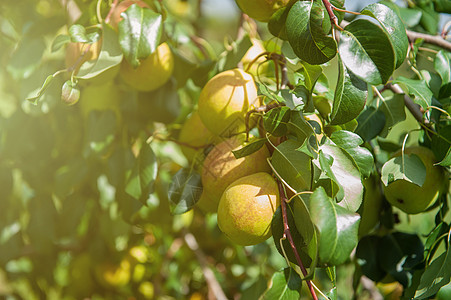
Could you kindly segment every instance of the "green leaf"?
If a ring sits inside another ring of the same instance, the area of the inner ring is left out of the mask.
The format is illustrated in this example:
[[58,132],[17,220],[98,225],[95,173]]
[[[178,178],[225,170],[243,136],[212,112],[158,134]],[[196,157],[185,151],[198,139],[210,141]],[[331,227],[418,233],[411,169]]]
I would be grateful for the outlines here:
[[319,257],[321,262],[333,265],[338,265],[343,263],[349,259],[352,251],[357,246],[358,240],[358,228],[360,220],[360,216],[356,213],[351,212],[335,203],[326,193],[322,187],[318,187],[311,196],[308,206],[313,223],[317,226],[319,233]]
[[312,92],[315,85],[320,76],[323,74],[323,70],[321,66],[308,64],[307,62],[302,62],[302,66],[303,66],[302,70],[300,71],[303,76],[304,76],[304,80],[303,82],[305,86],[310,93]]
[[338,58],[338,80],[335,92],[332,111],[330,117],[332,126],[346,123],[357,117],[364,108],[367,96],[367,84],[356,76],[349,70],[344,65],[340,57]]
[[181,214],[186,212],[190,210],[196,203],[199,200],[202,193],[202,188],[201,177],[198,173],[186,168],[183,168],[176,173],[172,179],[168,192],[168,196],[170,203],[171,214]]
[[148,200],[148,196],[152,191],[154,182],[158,173],[156,157],[151,147],[147,142],[143,142],[140,151],[136,160],[133,168],[127,179],[127,183],[125,188],[125,192],[134,198],[144,203]]
[[263,115],[263,124],[266,131],[275,136],[283,136],[287,134],[287,124],[290,119],[291,112],[290,108],[285,106],[280,106],[282,107],[277,107],[272,109]]
[[52,81],[55,77],[54,75],[51,75],[47,76],[42,86],[38,91],[35,96],[27,98],[27,100],[36,105],[39,100],[45,92],[50,85]]
[[277,173],[295,190],[299,192],[306,190],[310,190],[313,170],[312,169],[310,157],[304,153],[296,150],[301,146],[301,143],[293,140],[287,140],[276,147],[272,156],[271,161],[272,164]]
[[287,127],[291,133],[295,135],[298,141],[303,143],[304,141],[309,139],[311,136],[315,135],[315,132],[313,126],[305,119],[303,114],[299,111],[292,111],[290,120],[287,125]]
[[395,68],[400,67],[406,57],[409,43],[408,39],[404,25],[402,21],[396,13],[388,7],[382,4],[375,3],[369,5],[362,10],[361,13],[362,14],[370,16],[378,20],[390,41],[393,47],[395,55]]
[[392,74],[395,68],[395,56],[393,48],[387,35],[381,27],[367,20],[362,19],[358,19],[346,26],[344,31],[340,33],[340,43],[338,48],[341,58],[348,69],[363,80],[373,85],[377,85],[386,83]]
[[404,99],[404,95],[400,94],[395,94],[391,97],[384,100],[378,108],[378,110],[384,114],[385,118],[385,123],[384,127],[379,135],[381,137],[386,137],[389,132],[393,126],[402,121],[406,119]]
[[290,12],[290,7],[282,7],[282,8],[278,10],[273,14],[268,22],[268,29],[270,33],[274,36],[279,38],[283,40],[288,40],[287,34],[286,31],[286,20],[288,16],[289,10]]
[[360,240],[356,250],[357,263],[360,267],[363,274],[364,275],[374,281],[377,282],[381,280],[386,276],[387,272],[381,268],[379,264],[378,257],[378,245],[380,241],[381,237],[374,235],[368,235],[370,236],[365,236]]
[[241,148],[237,150],[232,151],[232,152],[237,160],[238,159],[249,155],[257,151],[264,146],[267,141],[266,138],[261,138],[251,141]]
[[330,19],[324,7],[320,1],[298,1],[293,5],[288,14],[286,22],[286,29],[289,42],[297,56],[310,64],[315,65],[324,63],[332,59],[337,54],[337,45],[335,40],[331,37],[327,36],[330,26]]
[[65,45],[70,42],[71,42],[70,36],[66,35],[58,35],[53,41],[51,48],[51,51],[54,52],[58,51],[60,49]]
[[432,1],[428,1],[420,0],[421,1],[417,1],[417,7],[421,8],[422,14],[420,21],[420,24],[427,30],[429,34],[436,35],[438,30],[439,20],[439,15],[435,10]]
[[102,47],[98,58],[93,64],[89,62],[85,62],[81,67],[76,77],[80,79],[89,79],[94,78],[106,71],[114,67],[119,65],[122,61],[123,55],[121,51],[116,32],[107,24],[103,24]]
[[300,276],[291,268],[285,268],[284,270],[274,273],[269,284],[269,286],[265,293],[262,295],[261,300],[272,300],[276,299],[285,300],[296,300],[300,299],[302,283]]
[[413,271],[418,264],[422,263],[424,256],[423,254],[424,250],[423,245],[420,239],[416,234],[412,234],[400,232],[394,232],[382,237],[379,242],[377,252],[378,257],[377,257],[379,266],[404,286],[408,286],[411,280]]
[[450,147],[447,152],[445,156],[442,161],[439,162],[438,165],[445,167],[451,166],[451,147]]
[[246,35],[242,38],[236,42],[231,45],[231,49],[222,54],[222,58],[218,62],[218,68],[220,72],[234,68],[235,68],[252,45],[252,41],[248,35]]
[[162,33],[162,26],[163,20],[162,15],[155,12],[147,8],[141,8],[136,4],[132,4],[125,12],[120,15],[124,18],[119,23],[118,27],[119,41],[122,51],[127,61],[135,68],[140,65],[140,59],[144,59],[154,52],[159,44]]
[[[361,175],[359,170],[352,159],[350,158],[349,154],[338,146],[330,139],[326,139],[326,142],[320,146],[320,150],[327,156],[333,157],[333,162],[330,168],[334,175],[338,185],[342,187],[344,195],[342,200],[338,198],[340,200],[339,205],[352,212],[356,212],[362,203],[363,193],[363,185],[361,181]],[[314,160],[314,164],[318,165],[318,161]]]
[[426,269],[421,278],[420,283],[418,287],[415,295],[415,299],[428,299],[437,293],[442,286],[444,286],[450,282],[451,274],[451,258],[450,247],[449,232],[447,242],[448,246],[446,250],[442,254],[432,261],[432,263],[426,267]]
[[[312,272],[315,268],[317,256],[317,244],[315,228],[311,220],[307,209],[294,212],[292,203],[291,205],[287,205],[287,221],[294,244],[301,260],[304,266]],[[298,264],[295,256],[289,241],[287,238],[283,239],[284,233],[284,223],[280,205],[274,214],[271,225],[271,230],[275,246],[280,254],[288,259],[291,263]],[[302,228],[301,233],[297,228],[295,221],[295,219],[300,219],[309,224],[306,228]],[[292,202],[298,200],[302,202],[303,201],[296,197]],[[314,238],[311,237],[313,233]]]
[[70,41],[76,43],[76,42],[85,43],[92,43],[96,42],[99,38],[99,33],[95,32],[88,34],[83,26],[78,24],[74,24],[69,28],[68,33],[69,33]]
[[419,24],[422,16],[422,12],[420,9],[414,8],[405,8],[399,7],[399,13],[400,17],[407,27],[413,27]]
[[449,90],[451,90],[451,57],[450,53],[443,50],[440,50],[437,54],[434,60],[434,64],[435,70],[440,76],[442,80],[441,86],[439,94],[439,97],[442,98],[449,96]]
[[342,130],[333,132],[330,138],[336,145],[348,154],[358,168],[363,177],[368,177],[373,170],[374,162],[373,156],[369,150],[365,148],[360,146],[363,142],[359,135],[356,134],[349,131]]
[[362,112],[357,119],[358,125],[355,131],[365,142],[369,141],[376,137],[381,132],[384,127],[386,122],[384,113],[380,111],[373,107],[367,107],[367,109]]
[[398,156],[387,161],[383,166],[381,172],[381,179],[385,186],[387,186],[392,182],[398,180],[404,180],[415,184],[421,187],[426,179],[426,168],[420,158],[415,154],[409,154],[411,155],[404,154],[404,156]]
[[402,90],[406,91],[407,89],[407,94],[414,97],[414,102],[421,106],[423,109],[427,109],[431,105],[433,96],[432,92],[425,81],[425,80],[408,79],[402,76],[398,76],[393,82],[399,84],[405,88]]

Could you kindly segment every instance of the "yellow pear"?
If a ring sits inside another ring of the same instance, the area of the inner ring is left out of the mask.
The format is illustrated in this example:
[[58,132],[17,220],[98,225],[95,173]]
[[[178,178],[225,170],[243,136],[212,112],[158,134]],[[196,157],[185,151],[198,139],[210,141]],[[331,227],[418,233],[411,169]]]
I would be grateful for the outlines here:
[[155,90],[165,84],[170,78],[172,74],[174,66],[174,58],[170,48],[167,43],[161,43],[152,54],[140,62],[140,65],[135,69],[124,59],[121,65],[120,74],[124,82],[125,82],[131,87],[139,91],[150,91]]
[[[267,52],[261,40],[255,39],[251,39],[252,45],[245,54],[241,60],[243,64],[243,69],[248,71],[251,74],[255,76],[266,73],[268,69],[268,65],[267,65],[265,56],[261,56],[254,62],[257,57],[263,53]],[[253,63],[249,68],[249,66],[253,61]]]
[[[443,169],[439,166],[432,165],[436,162],[435,154],[428,148],[420,146],[413,146],[405,149],[405,154],[416,154],[422,161],[426,168],[426,179],[421,187],[415,184],[402,179],[399,179],[388,184],[388,186],[384,186],[384,191],[387,201],[391,203],[394,206],[409,214],[416,214],[422,212],[431,204],[436,200],[444,185],[445,178]],[[401,155],[401,151],[396,152],[394,157]]]
[[236,0],[238,7],[246,14],[250,17],[256,20],[263,22],[267,22],[275,11],[290,4],[290,2],[294,2],[296,0]]
[[129,260],[123,259],[119,265],[114,264],[110,262],[105,262],[100,264],[95,267],[95,275],[100,284],[101,284],[106,288],[118,288],[126,286],[129,282],[131,277],[131,264]]
[[271,224],[273,215],[280,203],[279,190],[276,182],[272,176],[267,173],[261,172],[246,176],[235,181],[227,187],[221,198],[218,209],[218,224],[220,229],[235,243],[241,245],[254,245],[263,242],[271,236]]
[[234,181],[244,176],[259,172],[271,172],[271,169],[266,160],[270,155],[266,145],[250,155],[236,159],[231,150],[238,150],[243,146],[245,138],[244,133],[225,140],[214,147],[208,154],[204,161],[201,175],[202,179],[203,191],[198,204],[201,209],[206,212],[216,212],[219,201],[225,189]]
[[255,107],[260,106],[260,101],[257,95],[257,89],[253,77],[249,74],[240,69],[232,69],[220,73],[209,80],[202,90],[198,102],[198,107],[199,115],[202,121],[209,130],[216,135],[225,137],[229,137],[240,132],[244,132],[246,128],[245,119],[247,112]]
[[[206,146],[219,140],[215,135],[208,130],[202,122],[197,111],[194,111],[188,119],[186,120],[181,129],[179,137],[179,141],[182,143],[181,149],[186,158],[190,161],[194,161],[201,152],[202,154],[202,149],[196,149],[186,146],[182,145],[185,144],[196,147]],[[203,160],[201,155],[198,159]]]

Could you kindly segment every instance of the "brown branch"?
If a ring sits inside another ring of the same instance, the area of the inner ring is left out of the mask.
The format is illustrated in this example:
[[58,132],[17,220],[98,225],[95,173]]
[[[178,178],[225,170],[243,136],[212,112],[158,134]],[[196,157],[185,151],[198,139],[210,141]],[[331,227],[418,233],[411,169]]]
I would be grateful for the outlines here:
[[188,247],[193,251],[197,258],[201,267],[203,273],[209,289],[214,295],[214,299],[221,300],[228,300],[225,294],[211,269],[208,265],[208,262],[206,256],[200,248],[193,234],[189,233],[185,228],[184,230],[183,237]]
[[413,42],[417,39],[422,39],[425,41],[424,42],[438,46],[449,51],[451,51],[451,42],[448,41],[444,39],[439,35],[436,35],[436,36],[423,33],[416,32],[408,30],[406,30],[406,31],[409,41]]
[[399,85],[395,84],[387,83],[386,87],[396,94],[404,94],[404,101],[405,105],[411,113],[416,120],[421,124],[425,125],[427,127],[431,126],[430,125],[429,120],[423,118],[423,113],[422,109],[418,104],[414,103],[412,99],[407,95],[404,92]]
[[[283,185],[280,180],[277,180],[279,189],[281,206],[283,222],[284,232],[283,236],[288,239],[293,252],[296,258],[297,263],[301,269],[304,276],[308,276],[308,272],[303,264],[295,245],[291,233],[288,223],[287,209],[286,204],[287,206],[287,199]],[[318,300],[316,293],[310,280],[306,280],[306,283],[312,296],[313,300]]]
[[114,2],[113,2],[109,11],[105,19],[105,23],[109,23],[111,17],[118,3],[118,0],[114,0]]
[[329,1],[330,0],[322,0],[323,3],[329,15],[331,21],[335,26],[341,30],[342,30],[338,23],[338,19],[333,12],[334,7],[332,5]]

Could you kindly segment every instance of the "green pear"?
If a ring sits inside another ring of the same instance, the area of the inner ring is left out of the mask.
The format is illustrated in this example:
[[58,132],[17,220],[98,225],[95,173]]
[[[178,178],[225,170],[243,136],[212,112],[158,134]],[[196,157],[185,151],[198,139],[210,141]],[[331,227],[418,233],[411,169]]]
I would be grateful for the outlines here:
[[271,172],[271,169],[266,159],[271,155],[265,145],[257,151],[247,156],[236,159],[231,150],[238,150],[244,145],[245,135],[243,134],[225,140],[214,147],[209,153],[205,159],[203,164],[201,177],[202,179],[203,191],[200,199],[197,205],[205,212],[216,212],[221,197],[226,188],[234,181],[242,177],[259,172]]
[[245,119],[247,112],[256,107],[260,106],[260,100],[257,94],[257,89],[252,75],[239,69],[231,69],[218,74],[209,80],[201,91],[198,102],[198,109],[200,118],[207,128],[213,133],[218,136],[229,137],[237,133],[244,132],[246,128]]
[[295,0],[236,0],[238,7],[246,14],[250,17],[256,20],[263,22],[268,22],[273,13],[279,9],[286,6]]
[[86,118],[88,118],[91,111],[99,110],[97,111],[111,110],[115,112],[117,120],[117,124],[119,124],[121,120],[121,112],[120,108],[121,94],[120,90],[115,83],[111,81],[104,84],[98,85],[89,85],[82,89],[79,102],[82,115]]
[[[426,168],[426,177],[425,181],[421,187],[415,184],[402,179],[399,179],[388,184],[388,186],[384,186],[384,191],[387,201],[391,203],[394,206],[409,214],[416,214],[422,212],[431,204],[436,200],[445,183],[445,178],[443,169],[439,166],[434,166],[436,159],[434,154],[430,149],[420,146],[413,146],[405,149],[405,154],[416,154],[422,161]],[[393,157],[401,156],[401,151],[396,152]]]
[[272,176],[267,173],[261,172],[243,177],[235,181],[227,187],[221,198],[218,209],[218,224],[220,229],[235,243],[241,245],[254,245],[263,242],[271,236],[271,224],[273,215],[280,204],[279,190],[276,182]]
[[195,147],[202,147],[217,142],[219,142],[219,138],[217,137],[207,129],[201,120],[197,111],[194,111],[191,115],[185,122],[182,127],[180,133],[178,140],[182,143],[181,145],[181,149],[188,161],[194,161],[200,155],[199,159],[203,158],[201,157],[202,149],[197,149],[184,146],[184,144],[189,145]]

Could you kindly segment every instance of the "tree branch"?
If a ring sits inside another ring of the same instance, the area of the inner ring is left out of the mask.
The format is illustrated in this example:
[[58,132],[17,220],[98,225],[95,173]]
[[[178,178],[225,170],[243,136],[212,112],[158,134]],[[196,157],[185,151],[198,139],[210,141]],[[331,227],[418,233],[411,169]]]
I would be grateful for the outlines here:
[[408,30],[406,30],[406,31],[409,41],[413,42],[417,39],[422,39],[425,41],[424,42],[438,46],[449,51],[451,51],[451,42],[449,42],[441,37],[440,35],[436,35],[436,36],[423,33],[416,32]]
[[[284,232],[283,236],[287,238],[289,242],[293,252],[296,258],[296,260],[304,276],[308,275],[307,271],[303,264],[295,245],[291,233],[288,223],[287,208],[286,209],[287,201],[287,197],[286,197],[283,185],[280,180],[277,180],[279,189],[281,206],[283,222]],[[306,280],[306,283],[312,296],[313,300],[318,300],[316,293],[310,280]]]
[[184,230],[183,236],[185,241],[187,245],[195,254],[198,260],[200,265],[206,281],[209,289],[214,295],[215,299],[220,300],[227,300],[226,296],[215,276],[213,272],[208,265],[207,259],[203,251],[199,247],[194,235]]
[[418,104],[414,103],[412,99],[407,95],[404,92],[399,85],[395,84],[387,83],[386,87],[396,94],[404,94],[404,101],[405,105],[414,117],[419,123],[424,125],[428,128],[430,124],[428,120],[423,118],[423,113],[421,108]]

